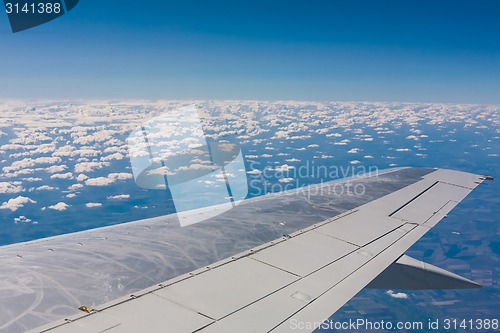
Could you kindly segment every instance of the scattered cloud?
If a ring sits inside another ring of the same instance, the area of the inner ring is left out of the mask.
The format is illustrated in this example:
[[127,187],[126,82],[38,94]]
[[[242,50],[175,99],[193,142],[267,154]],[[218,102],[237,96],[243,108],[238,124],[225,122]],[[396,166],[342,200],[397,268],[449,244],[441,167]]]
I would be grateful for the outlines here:
[[0,182],[0,193],[5,193],[3,194],[10,193],[16,193],[23,192],[24,190],[24,188],[22,186],[22,182],[18,181],[14,181],[12,182]]
[[106,186],[114,183],[115,181],[115,180],[105,177],[99,177],[95,178],[90,178],[85,181],[85,184],[88,186]]
[[82,162],[77,164],[76,164],[74,168],[75,173],[80,173],[91,172],[98,169],[101,169],[110,165],[110,163],[108,162]]
[[1,206],[0,205],[0,209],[8,209],[12,211],[13,212],[19,209],[20,208],[24,207],[25,204],[32,203],[32,204],[36,203],[36,201],[24,196],[18,196],[17,198],[13,198],[8,200],[7,202],[3,202]]
[[58,173],[62,172],[67,169],[67,166],[65,165],[53,165],[55,166],[51,166],[45,170],[49,173]]
[[73,174],[70,172],[66,172],[68,173],[58,174],[54,174],[49,177],[52,179],[73,179]]
[[83,174],[79,174],[76,178],[77,181],[84,181],[90,178],[91,177],[86,176],[88,175]]
[[37,177],[30,177],[26,178],[23,178],[24,181],[29,182],[36,182],[41,181],[44,179]]
[[395,293],[391,290],[389,290],[385,293],[388,295],[393,298],[402,299],[407,299],[408,297],[409,296],[405,293],[400,292],[396,293]]
[[58,211],[65,211],[69,206],[69,205],[63,202],[60,202],[54,205],[48,206],[47,208]]
[[133,178],[133,175],[130,173],[121,172],[123,173],[111,173],[106,177],[88,178],[90,179],[85,180],[85,184],[88,186],[106,186],[114,183],[119,180],[127,180]]
[[130,195],[128,194],[122,194],[120,195],[108,196],[107,199],[114,200],[129,199],[130,197]]
[[75,191],[83,188],[84,186],[82,184],[76,183],[77,184],[73,184],[68,187],[68,190],[73,191]]
[[134,176],[130,173],[126,173],[122,172],[123,173],[110,173],[108,176],[109,179],[118,180],[123,180],[132,179],[133,177]]
[[124,155],[120,153],[114,153],[101,158],[101,161],[105,161],[122,160],[124,157]]
[[39,191],[43,190],[48,191],[52,190],[56,190],[58,189],[57,187],[53,187],[48,185],[42,185],[44,186],[40,186],[36,188],[33,189]]
[[285,172],[295,168],[294,166],[291,166],[287,164],[284,164],[280,166],[274,168],[274,171],[279,172]]
[[33,219],[30,219],[25,216],[21,215],[21,216],[14,218],[14,222],[15,224],[24,223],[31,223],[36,224],[38,223],[31,220]]
[[349,150],[348,153],[351,154],[355,154],[359,152],[360,150],[360,148],[353,148]]

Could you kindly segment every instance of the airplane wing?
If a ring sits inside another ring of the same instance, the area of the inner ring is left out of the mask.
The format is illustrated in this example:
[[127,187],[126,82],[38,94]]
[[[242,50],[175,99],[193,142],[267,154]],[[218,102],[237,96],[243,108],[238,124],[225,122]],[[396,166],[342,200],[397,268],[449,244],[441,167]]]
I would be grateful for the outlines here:
[[[180,228],[172,215],[8,246],[0,248],[0,312],[7,315],[0,317],[0,332],[21,332],[25,331],[58,333],[103,332],[245,332],[288,332],[294,323],[321,322],[340,308],[363,288],[425,289],[430,288],[473,288],[479,285],[454,274],[405,256],[405,251],[436,224],[486,178],[480,175],[441,169],[400,168],[381,172],[376,176],[356,177],[278,194],[249,199],[233,209],[194,225]],[[212,207],[191,212],[213,216]]]

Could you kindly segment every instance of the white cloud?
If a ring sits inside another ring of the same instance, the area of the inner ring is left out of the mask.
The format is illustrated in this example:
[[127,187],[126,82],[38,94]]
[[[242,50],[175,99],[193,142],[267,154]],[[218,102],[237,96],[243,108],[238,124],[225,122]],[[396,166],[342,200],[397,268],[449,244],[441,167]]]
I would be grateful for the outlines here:
[[167,166],[163,166],[150,170],[146,171],[147,175],[175,175],[175,173],[172,173],[168,167]]
[[101,207],[102,205],[102,203],[98,203],[88,202],[90,203],[86,203],[85,206],[89,208]]
[[114,153],[101,158],[101,161],[121,160],[124,158],[123,154],[119,153]]
[[108,196],[107,199],[114,200],[126,199],[130,198],[130,195],[128,194],[122,194],[120,195]]
[[284,165],[279,166],[274,169],[274,171],[279,172],[284,172],[288,171],[292,169],[294,169],[294,167],[287,164],[282,164]]
[[[21,215],[21,216],[14,218],[14,220],[15,224],[24,223],[30,223],[33,221],[25,216]],[[36,222],[32,222],[35,224],[36,224]]]
[[21,169],[21,170],[14,172],[9,173],[5,173],[0,176],[2,176],[6,178],[17,178],[24,175],[28,175],[33,173],[36,171],[33,169]]
[[60,157],[37,157],[39,158],[35,158],[34,161],[37,164],[57,164],[61,162],[62,161]]
[[22,183],[18,181],[13,181],[15,182],[0,182],[0,193],[18,193],[24,191],[24,188],[22,187]]
[[79,149],[72,152],[72,156],[76,156],[78,155],[82,157],[95,157],[99,155],[101,153],[97,150],[93,149],[90,147],[82,147],[82,149]]
[[77,181],[84,181],[90,178],[87,175],[83,174],[79,174],[76,178]]
[[247,172],[247,174],[256,175],[258,175],[262,173],[261,171],[256,169],[252,169],[252,170]]
[[48,206],[49,209],[60,211],[65,211],[69,206],[69,205],[63,202],[60,202],[54,205]]
[[385,293],[391,297],[399,299],[407,299],[408,297],[409,296],[405,293],[400,292],[396,293],[395,293],[391,290],[389,290]]
[[110,165],[109,162],[83,162],[75,165],[74,169],[75,173],[78,173],[91,172],[97,169],[102,169],[100,168],[106,167]]
[[338,142],[335,142],[332,144],[337,145],[346,145],[351,141],[347,139],[343,139],[345,140],[342,140]]
[[358,153],[360,149],[358,148],[353,148],[349,150],[348,153],[350,154],[354,154]]
[[104,177],[90,178],[85,181],[85,184],[89,186],[106,186],[114,183],[119,180],[125,180],[133,178],[133,175],[130,173],[111,173],[106,177]]
[[47,172],[50,173],[58,173],[63,171],[67,169],[67,166],[65,165],[55,165],[46,169]]
[[36,190],[56,190],[59,188],[46,185],[42,185],[44,186],[40,186],[36,188],[34,189]]
[[68,198],[72,198],[77,197],[77,194],[73,193],[69,193],[69,194],[65,196]]
[[11,165],[12,166],[4,167],[2,168],[3,172],[7,173],[17,171],[23,169],[29,168],[35,166],[35,161],[31,158],[27,158],[18,161],[14,161]]
[[25,204],[30,203],[35,203],[37,202],[27,197],[21,196],[16,197],[18,198],[13,198],[8,200],[8,201],[3,203],[0,207],[0,209],[9,209],[13,212],[20,208],[22,208]]
[[73,156],[73,151],[76,149],[72,146],[70,145],[66,145],[61,147],[60,147],[51,155],[56,156]]
[[62,174],[54,174],[49,177],[52,179],[71,179],[73,178],[73,174],[70,172]]
[[82,184],[77,184],[79,183],[75,184],[74,184],[68,187],[68,190],[73,191],[81,189],[84,187]]
[[29,182],[36,182],[41,181],[44,179],[37,177],[27,177],[29,178],[25,178],[22,180]]
[[216,170],[217,168],[217,166],[212,165],[208,165],[197,163],[193,163],[195,164],[191,164],[188,166],[182,166],[176,169],[175,171],[179,171],[196,170]]
[[105,177],[99,177],[95,178],[90,178],[85,181],[85,184],[89,186],[106,186],[114,183],[115,181],[112,179]]
[[123,149],[127,149],[125,148],[124,148],[117,146],[113,146],[109,147],[105,149],[104,149],[103,153],[114,153],[119,152]]
[[123,173],[110,173],[108,176],[109,179],[117,180],[121,180],[132,179],[133,177],[134,176],[130,173],[125,173],[121,172]]
[[104,130],[96,131],[90,135],[81,133],[81,134],[84,134],[73,141],[77,144],[87,144],[97,142],[103,142],[111,139],[115,131],[108,130]]
[[284,161],[289,162],[300,162],[300,160],[296,158],[290,158],[292,159],[287,159]]
[[293,178],[280,178],[278,181],[282,183],[288,183],[293,181],[295,179]]
[[31,152],[32,155],[39,154],[46,154],[51,153],[55,151],[55,144],[51,143],[49,144],[45,144],[39,145],[36,149]]

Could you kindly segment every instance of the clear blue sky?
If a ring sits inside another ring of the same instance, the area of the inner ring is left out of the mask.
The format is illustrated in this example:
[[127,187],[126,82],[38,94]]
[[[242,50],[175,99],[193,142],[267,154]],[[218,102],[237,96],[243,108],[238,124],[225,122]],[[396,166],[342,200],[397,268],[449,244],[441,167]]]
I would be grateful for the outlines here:
[[361,1],[354,0],[264,1],[209,1],[178,1],[82,0],[75,9],[58,19],[34,29],[14,34],[10,30],[6,14],[0,12],[0,98],[155,98],[346,100],[500,103],[500,1],[427,0]]

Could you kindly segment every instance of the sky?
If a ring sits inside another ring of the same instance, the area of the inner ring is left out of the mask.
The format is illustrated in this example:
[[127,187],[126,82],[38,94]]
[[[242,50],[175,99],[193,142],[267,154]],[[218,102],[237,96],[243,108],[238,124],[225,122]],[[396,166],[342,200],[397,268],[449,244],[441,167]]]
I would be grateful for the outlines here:
[[229,1],[151,1],[110,1],[82,0],[72,11],[44,25],[15,34],[11,32],[6,13],[0,13],[0,98],[33,99],[226,99],[444,102],[500,104],[500,2],[494,0],[388,1],[373,0],[327,1],[277,0]]

